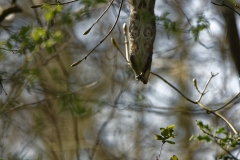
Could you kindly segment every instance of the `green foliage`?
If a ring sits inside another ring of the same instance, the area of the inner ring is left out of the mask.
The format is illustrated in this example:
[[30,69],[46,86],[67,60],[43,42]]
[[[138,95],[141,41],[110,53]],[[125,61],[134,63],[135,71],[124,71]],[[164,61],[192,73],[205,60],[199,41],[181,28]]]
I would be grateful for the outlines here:
[[206,29],[210,29],[209,28],[210,23],[208,21],[205,17],[204,15],[199,15],[197,18],[197,22],[196,26],[191,26],[190,31],[194,37],[194,40],[197,41],[199,37],[200,32]]
[[[223,127],[217,127],[215,131],[207,125],[203,124],[203,122],[199,121],[196,122],[196,123],[199,128],[204,134],[202,135],[196,135],[198,136],[192,135],[190,138],[190,140],[194,140],[194,139],[199,141],[200,142],[214,142],[219,145],[222,149],[227,150],[231,148],[235,148],[239,146],[240,146],[239,139],[240,135],[238,134],[234,134],[230,132],[225,131],[225,128]],[[223,157],[223,159],[229,156],[230,155],[224,155],[226,156],[221,155],[217,157]]]
[[[155,139],[158,140],[162,141],[162,147],[166,142],[170,144],[175,144],[175,142],[169,140],[169,139],[174,138],[175,138],[175,136],[173,132],[174,132],[174,129],[175,125],[170,125],[165,128],[160,128],[161,133],[159,134],[161,135],[155,134]],[[170,160],[178,160],[178,158],[174,155],[173,155]],[[161,146],[159,157],[157,159],[161,158],[160,157],[161,152],[162,148]]]
[[81,3],[82,4],[86,6],[87,7],[91,7],[96,5],[100,3],[105,3],[108,1],[104,0],[82,0]]
[[178,160],[177,156],[173,155],[170,160]]
[[[190,29],[189,30],[190,32],[193,36],[195,41],[197,41],[199,37],[201,31],[206,30],[204,29],[209,29],[210,24],[207,19],[206,19],[204,15],[199,15],[197,16],[196,25],[191,25]],[[156,17],[156,21],[163,22],[164,29],[167,31],[167,35],[169,33],[178,33],[180,30],[177,22],[175,21],[173,21],[167,16],[171,14],[168,12],[164,12],[160,17]]]
[[169,125],[171,126],[167,126],[166,128],[160,128],[161,133],[160,135],[156,134],[155,137],[156,140],[158,140],[162,141],[163,144],[167,142],[167,143],[171,144],[175,144],[175,142],[168,140],[175,137],[173,131],[174,133],[174,127],[176,126],[172,125]]
[[46,29],[38,27],[37,27],[33,29],[31,33],[31,37],[33,41],[41,43],[39,42],[42,42],[45,38],[46,40],[46,34],[47,36]]
[[62,9],[62,5],[58,5],[54,6],[45,5],[44,4],[43,9],[45,9],[45,12],[43,16],[44,20],[47,22],[51,21],[54,16],[60,13]]
[[170,13],[168,12],[164,12],[160,17],[156,17],[156,21],[163,22],[164,29],[168,32],[167,33],[171,32],[169,33],[177,33],[179,31],[177,22],[175,21],[173,21],[167,17]]
[[69,112],[73,114],[72,115],[76,116],[80,116],[85,115],[90,113],[90,110],[86,108],[86,106],[78,96],[73,94],[69,94],[65,95],[62,95],[58,102],[60,107],[62,111],[71,111]]
[[31,38],[29,36],[30,30],[33,28],[30,26],[22,26],[19,31],[20,32],[15,33],[9,37],[9,38],[6,42],[6,44],[5,44],[8,49],[13,49],[13,47],[17,44],[21,45],[20,46],[20,47],[19,51],[24,50],[24,51],[26,50],[33,51],[35,47],[35,45]]

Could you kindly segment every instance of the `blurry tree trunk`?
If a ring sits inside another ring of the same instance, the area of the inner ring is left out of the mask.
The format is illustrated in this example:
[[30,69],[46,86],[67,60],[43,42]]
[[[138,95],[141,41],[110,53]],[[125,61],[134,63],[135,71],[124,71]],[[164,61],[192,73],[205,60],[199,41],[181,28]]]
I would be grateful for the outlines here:
[[[227,34],[227,39],[229,43],[230,52],[232,57],[233,61],[234,62],[239,75],[240,75],[240,52],[239,39],[237,27],[236,23],[235,14],[233,11],[226,7],[223,7],[223,9],[222,13],[226,24]],[[226,2],[225,3],[232,8],[234,8],[234,6]]]

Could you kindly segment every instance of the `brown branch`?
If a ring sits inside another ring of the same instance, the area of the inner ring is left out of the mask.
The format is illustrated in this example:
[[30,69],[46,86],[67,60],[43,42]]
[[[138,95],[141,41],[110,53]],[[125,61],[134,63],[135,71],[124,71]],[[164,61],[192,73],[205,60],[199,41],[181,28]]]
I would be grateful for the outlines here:
[[[58,1],[58,3],[53,3],[47,5],[63,5],[71,3],[78,1],[79,0],[71,0],[73,1],[61,2]],[[46,4],[35,4],[37,5],[32,5],[31,8],[38,8],[43,6],[44,5]]]
[[15,52],[19,52],[20,50],[21,49],[16,50],[8,49],[0,47],[0,50],[4,50],[9,51],[14,53]]
[[72,67],[76,66],[77,65],[82,62],[82,61],[87,59],[87,58],[100,44],[108,37],[115,27],[118,21],[120,14],[123,4],[123,0],[122,0],[120,6],[116,20],[114,24],[110,30],[104,38],[90,51],[85,57],[78,61],[73,63],[71,66]]
[[225,104],[221,107],[215,110],[213,110],[214,112],[220,110],[224,108],[228,105],[240,95],[240,93],[239,91],[236,95],[227,102],[225,103],[227,104]]
[[235,134],[238,134],[237,130],[235,128],[227,119],[217,112],[214,111],[208,108],[199,102],[198,101],[198,105],[203,108],[203,109],[207,111],[207,113],[211,113],[215,115],[224,121],[225,121]]
[[203,129],[201,129],[204,134],[206,134],[214,139],[215,143],[217,143],[217,145],[230,155],[234,160],[239,160],[233,155],[232,155],[230,151],[226,149],[222,146],[219,144],[218,140],[223,140],[223,139],[213,135],[210,133],[209,133]]
[[18,13],[22,12],[22,10],[18,5],[14,4],[11,5],[11,6],[3,10],[0,16],[0,23],[9,15],[13,13]]
[[204,94],[206,94],[208,91],[205,92],[205,91],[211,80],[211,79],[217,75],[219,74],[217,73],[218,74],[213,74],[211,71],[211,76],[207,82],[202,92],[201,93],[199,99],[195,102],[200,102]]
[[194,101],[185,96],[183,93],[170,83],[162,77],[159,75],[155,73],[151,72],[150,71],[151,74],[159,78],[169,85],[170,86],[175,90],[181,95],[188,101],[194,104],[196,104],[198,103]]
[[4,92],[6,96],[7,94],[3,86],[1,80],[0,82],[0,93],[1,95],[3,89]]
[[88,30],[83,33],[83,35],[87,35],[93,27],[103,16],[108,10],[112,4],[114,0],[112,0],[108,6],[104,11],[99,17],[92,25]]
[[[217,112],[215,112],[215,111],[208,108],[202,104],[200,103],[202,96],[206,93],[205,91],[212,78],[218,74],[215,74],[211,73],[211,76],[207,82],[198,100],[194,101],[185,96],[183,93],[170,83],[162,77],[161,76],[156,74],[156,73],[151,72],[151,74],[152,74],[161,79],[175,90],[180,94],[188,101],[194,104],[197,104],[205,110],[208,112],[206,113],[211,113],[218,117],[224,121],[225,121],[235,134],[238,134],[237,130],[235,128],[227,119]],[[235,95],[234,99],[236,97]],[[229,103],[230,102],[226,103],[229,104]]]
[[[211,3],[218,6],[222,6],[226,7],[230,9],[236,13],[240,16],[240,13],[238,12],[234,9],[227,5],[226,5],[224,1],[223,2],[219,4],[211,1]],[[236,4],[236,6],[237,6],[237,5]]]

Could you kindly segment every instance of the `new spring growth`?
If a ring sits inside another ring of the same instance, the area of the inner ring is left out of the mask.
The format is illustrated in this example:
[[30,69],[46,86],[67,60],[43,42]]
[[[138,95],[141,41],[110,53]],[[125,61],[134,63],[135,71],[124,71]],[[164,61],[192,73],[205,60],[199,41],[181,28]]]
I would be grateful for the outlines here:
[[197,83],[196,79],[193,79],[193,84],[196,89],[197,87]]

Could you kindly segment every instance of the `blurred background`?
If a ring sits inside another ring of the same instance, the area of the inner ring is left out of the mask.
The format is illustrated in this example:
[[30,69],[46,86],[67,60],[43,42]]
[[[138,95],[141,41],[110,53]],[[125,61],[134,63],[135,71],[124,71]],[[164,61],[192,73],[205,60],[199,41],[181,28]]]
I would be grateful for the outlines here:
[[[125,51],[122,29],[123,23],[128,23],[128,17],[129,13],[127,1],[125,0],[118,23],[108,38],[85,60],[75,67],[71,67],[72,63],[86,56],[103,38],[114,24],[121,0],[116,0],[99,22],[94,26],[88,35],[82,35],[95,21],[111,2],[102,0],[81,0],[63,5],[45,5],[35,8],[30,7],[36,4],[56,4],[57,0],[0,0],[0,79],[2,85],[0,99],[0,158],[13,160],[17,159],[46,160],[91,160],[95,159],[104,160],[145,160],[156,159],[159,153],[161,142],[154,139],[154,135],[160,132],[159,128],[175,124],[175,145],[164,144],[160,159],[169,159],[173,154],[182,160],[199,160],[214,159],[218,155],[227,153],[214,143],[200,143],[196,141],[188,141],[192,134],[203,134],[196,125],[196,119],[212,126],[224,126],[226,130],[230,130],[222,120],[212,114],[208,114],[199,106],[189,102],[163,81],[154,76],[150,75],[149,82],[145,85],[135,80],[135,76],[122,56],[111,44],[110,38],[113,37],[122,51]],[[176,87],[189,98],[193,100],[198,99],[199,94],[191,82],[195,78],[201,92],[212,72],[218,75],[212,79],[207,89],[208,93],[203,96],[202,103],[211,109],[219,108],[239,91],[240,56],[239,37],[239,15],[227,7],[214,5],[208,0],[156,0],[155,10],[157,29],[153,55],[152,71],[160,75]],[[224,116],[239,130],[239,98],[219,112]],[[239,4],[240,0],[228,4],[240,12],[233,4]],[[237,156],[239,149],[235,148],[234,152]],[[222,1],[215,0],[220,5]],[[63,0],[59,2],[67,2]]]

